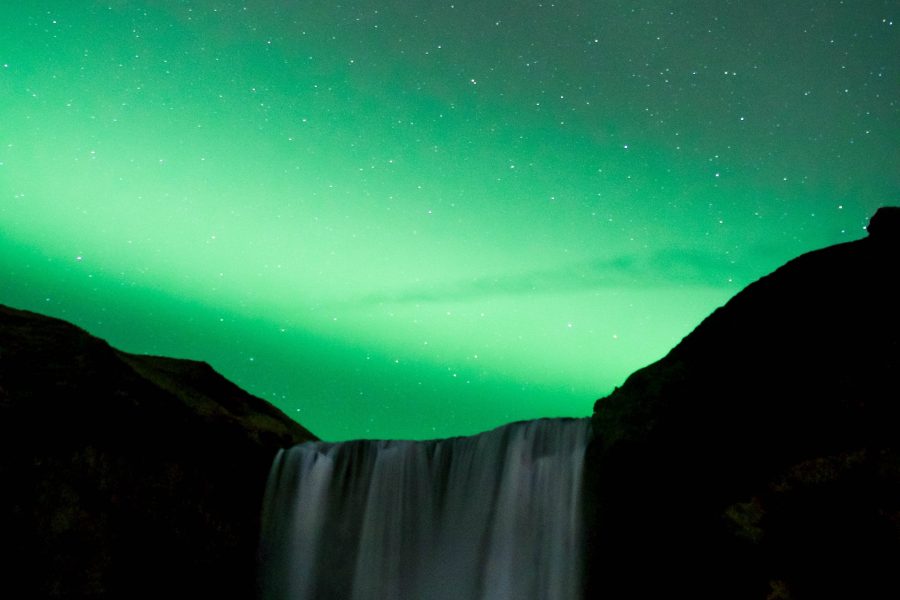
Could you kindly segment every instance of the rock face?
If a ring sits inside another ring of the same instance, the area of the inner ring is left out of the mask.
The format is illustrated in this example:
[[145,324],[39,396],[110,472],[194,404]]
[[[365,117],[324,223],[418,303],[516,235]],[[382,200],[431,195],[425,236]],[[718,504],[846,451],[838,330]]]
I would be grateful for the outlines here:
[[86,598],[253,597],[260,512],[267,473],[277,449],[315,437],[271,405],[232,385],[205,363],[126,354],[66,322],[0,306],[0,482],[0,546],[4,555],[0,593],[4,597]]
[[754,283],[705,320],[663,359],[631,375],[621,388],[596,403],[593,421],[595,436],[586,460],[588,485],[592,491],[588,593],[589,598],[664,598],[678,590],[692,598],[900,598],[900,331],[900,208],[880,209],[870,222],[868,238],[805,254]]

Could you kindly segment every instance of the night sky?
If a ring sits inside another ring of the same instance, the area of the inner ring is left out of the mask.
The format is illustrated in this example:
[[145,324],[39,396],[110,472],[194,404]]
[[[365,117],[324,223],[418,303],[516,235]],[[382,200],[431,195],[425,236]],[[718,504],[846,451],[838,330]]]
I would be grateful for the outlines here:
[[474,433],[508,421],[547,416],[588,416],[593,403],[634,370],[661,357],[711,311],[746,285],[799,253],[860,237],[875,208],[900,201],[900,3],[893,1],[603,1],[395,0],[391,2],[31,0],[0,3],[0,303],[68,319],[124,350],[204,360],[250,392],[268,399],[326,440],[366,437],[425,438]]

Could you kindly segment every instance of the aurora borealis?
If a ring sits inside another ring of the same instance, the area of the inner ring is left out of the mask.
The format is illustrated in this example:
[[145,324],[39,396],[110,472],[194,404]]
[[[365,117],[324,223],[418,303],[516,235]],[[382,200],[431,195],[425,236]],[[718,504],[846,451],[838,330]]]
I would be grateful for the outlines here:
[[636,369],[662,356],[707,314],[753,280],[800,253],[863,236],[868,217],[882,204],[897,204],[900,187],[900,52],[897,1],[741,2],[719,1],[467,2],[78,1],[33,1],[0,5],[0,303],[68,319],[123,350],[205,360],[242,387],[271,401],[325,440],[365,437],[424,438],[474,433],[509,421],[546,416],[587,416],[594,402]]

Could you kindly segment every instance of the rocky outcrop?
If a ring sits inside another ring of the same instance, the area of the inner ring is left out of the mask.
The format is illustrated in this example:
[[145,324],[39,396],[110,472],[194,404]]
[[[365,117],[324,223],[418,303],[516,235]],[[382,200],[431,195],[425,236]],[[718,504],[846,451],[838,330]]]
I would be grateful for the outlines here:
[[253,597],[260,510],[268,470],[277,449],[315,437],[271,405],[228,382],[205,363],[123,353],[66,322],[0,306],[0,481],[4,482],[0,502],[0,543],[4,557],[0,595],[11,598],[76,598]]
[[630,376],[621,388],[596,403],[593,421],[595,436],[586,464],[591,493],[588,598],[666,598],[676,591],[694,598],[900,598],[900,408],[900,294],[897,283],[900,261],[900,208],[880,209],[870,222],[868,238],[805,254],[751,285],[711,315],[664,358]]

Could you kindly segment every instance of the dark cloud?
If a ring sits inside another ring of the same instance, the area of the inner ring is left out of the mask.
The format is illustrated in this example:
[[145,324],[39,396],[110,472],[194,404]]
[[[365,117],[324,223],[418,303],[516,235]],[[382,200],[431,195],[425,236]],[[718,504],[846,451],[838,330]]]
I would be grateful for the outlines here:
[[616,257],[563,265],[556,269],[543,269],[487,278],[480,278],[427,288],[412,288],[367,296],[359,300],[358,304],[400,303],[417,303],[459,301],[496,296],[511,296],[527,294],[543,294],[617,288],[633,289],[678,286],[725,286],[732,282],[745,283],[757,276],[745,266],[713,252],[674,250],[669,249],[643,254],[621,255]]

